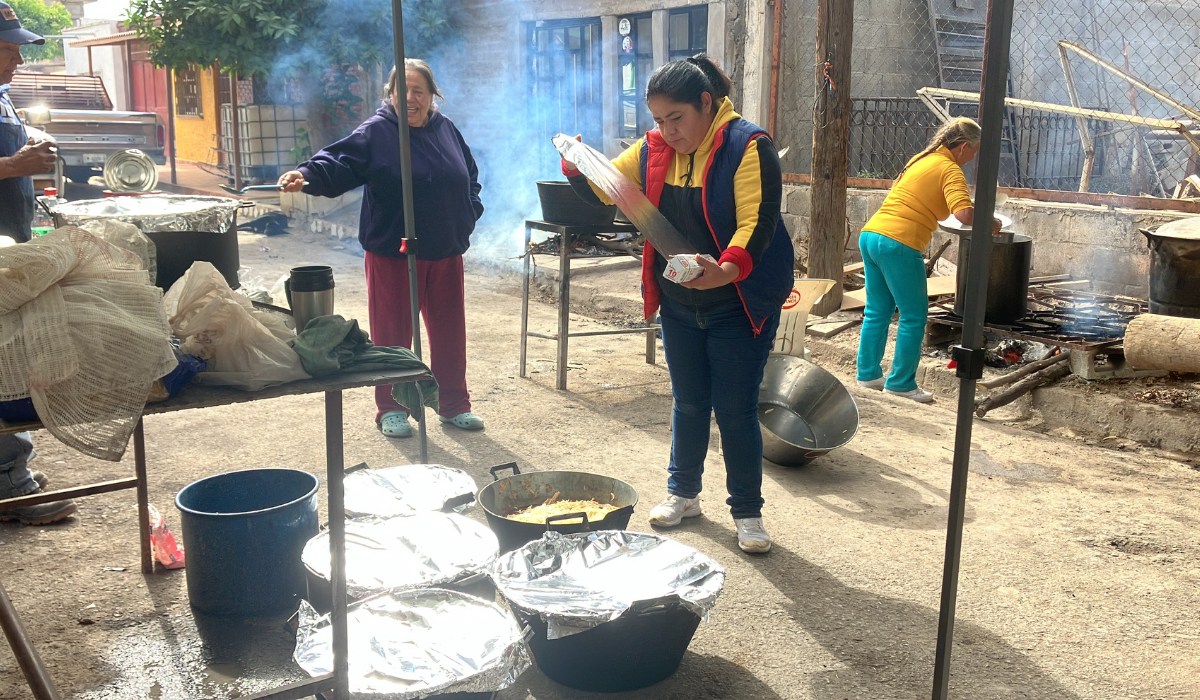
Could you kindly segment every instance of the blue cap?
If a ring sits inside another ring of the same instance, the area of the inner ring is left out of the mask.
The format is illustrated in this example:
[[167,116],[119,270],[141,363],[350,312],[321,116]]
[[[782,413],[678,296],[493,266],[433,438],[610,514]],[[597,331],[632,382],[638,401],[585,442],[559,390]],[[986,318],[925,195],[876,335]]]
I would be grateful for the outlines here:
[[40,45],[45,43],[45,38],[24,29],[15,12],[11,6],[0,0],[0,41],[19,45],[36,44]]

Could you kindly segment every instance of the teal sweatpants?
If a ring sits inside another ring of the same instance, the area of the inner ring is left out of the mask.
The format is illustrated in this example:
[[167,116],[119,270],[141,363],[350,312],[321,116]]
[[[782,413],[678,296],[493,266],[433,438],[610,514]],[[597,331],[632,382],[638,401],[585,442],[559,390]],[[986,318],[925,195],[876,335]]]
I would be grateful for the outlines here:
[[886,346],[888,331],[894,313],[898,308],[900,315],[896,345],[890,373],[884,387],[890,391],[905,392],[918,388],[915,377],[920,358],[928,312],[927,285],[923,257],[921,252],[884,235],[865,230],[860,234],[859,245],[863,260],[866,283],[866,302],[857,360],[857,379],[861,381],[875,380],[883,376],[881,365]]

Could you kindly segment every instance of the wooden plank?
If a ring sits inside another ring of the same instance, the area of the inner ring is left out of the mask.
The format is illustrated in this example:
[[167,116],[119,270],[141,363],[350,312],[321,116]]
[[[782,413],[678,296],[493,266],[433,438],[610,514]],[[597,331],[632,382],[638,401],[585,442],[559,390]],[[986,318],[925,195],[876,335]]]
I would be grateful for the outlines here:
[[[927,280],[928,296],[934,297],[952,294],[956,293],[957,283],[956,276],[931,277]],[[864,308],[866,304],[866,289],[848,292],[843,295],[843,300],[840,310],[844,311]]]
[[833,337],[861,323],[861,318],[853,319],[810,324],[806,329],[806,334],[825,339]]
[[0,500],[0,509],[7,510],[23,508],[36,505],[122,490],[137,488],[137,479],[133,477],[128,478],[98,483],[86,486],[63,489],[52,491],[42,491],[30,495]]

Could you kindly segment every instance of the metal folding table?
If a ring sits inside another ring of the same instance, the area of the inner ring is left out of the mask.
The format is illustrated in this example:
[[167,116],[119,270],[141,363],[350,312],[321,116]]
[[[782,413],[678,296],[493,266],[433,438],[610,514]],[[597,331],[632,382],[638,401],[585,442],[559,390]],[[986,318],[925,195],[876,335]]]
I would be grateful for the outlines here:
[[[575,337],[644,333],[646,337],[646,363],[655,364],[656,335],[660,327],[652,319],[648,319],[645,328],[617,329],[571,333],[569,329],[571,260],[586,256],[571,255],[573,241],[581,236],[605,233],[637,233],[635,225],[616,223],[600,226],[573,225],[533,220],[526,220],[525,225],[519,376],[523,378],[527,376],[527,339],[531,337],[557,341],[557,364],[556,389],[566,390],[568,346],[568,338]],[[533,229],[558,234],[560,238],[559,253],[558,318],[558,331],[554,335],[528,331],[528,317],[532,260],[531,239]],[[616,254],[637,257],[631,253],[621,253]]]
[[[345,576],[345,531],[343,479],[344,468],[342,390],[433,379],[429,372],[416,371],[345,373],[324,378],[300,381],[252,392],[223,387],[189,385],[174,399],[145,406],[143,416],[315,393],[324,393],[327,479],[333,595],[332,620],[335,672],[253,695],[246,698],[282,700],[303,698],[339,688],[344,691],[348,684],[346,583]],[[139,420],[133,435],[135,466],[135,477],[42,493],[0,501],[0,508],[21,507],[128,489],[136,489],[137,496],[141,569],[146,575],[154,571],[150,545],[147,473],[143,421]],[[0,624],[36,700],[58,700],[59,696],[5,591],[0,584]],[[0,435],[42,429],[41,423],[0,425]],[[427,461],[426,432],[422,429],[420,435],[421,460]],[[413,411],[420,423],[424,422],[424,409]]]

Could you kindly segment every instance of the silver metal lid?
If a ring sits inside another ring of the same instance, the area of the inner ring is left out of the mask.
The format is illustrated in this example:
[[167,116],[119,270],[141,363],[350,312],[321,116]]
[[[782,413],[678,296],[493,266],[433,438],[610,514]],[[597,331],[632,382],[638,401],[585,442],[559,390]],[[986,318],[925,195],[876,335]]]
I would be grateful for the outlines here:
[[139,149],[126,149],[112,154],[106,159],[103,169],[103,175],[106,186],[113,192],[131,193],[152,191],[159,182],[157,166],[149,156]]
[[618,618],[635,603],[673,596],[704,619],[716,602],[724,584],[725,570],[717,562],[697,550],[660,535],[613,530],[568,535],[552,532],[516,550],[500,556],[492,567],[490,575],[503,596],[513,605],[538,614],[547,622],[551,639],[569,635]]
[[[498,605],[463,593],[441,589],[423,589],[372,598],[353,605],[348,615],[350,695],[359,700],[411,700],[444,693],[490,693],[510,687],[531,665],[530,654],[514,617]],[[294,661],[313,677],[333,672],[332,633],[328,615],[319,617],[307,602],[301,603]]]
[[197,232],[226,233],[234,228],[237,209],[242,205],[239,200],[224,197],[177,195],[155,195],[147,194],[70,202],[57,205],[54,209],[61,225],[78,225],[89,220],[101,218],[116,218],[135,225],[144,233],[173,232]]
[[1158,236],[1184,240],[1200,240],[1200,217],[1190,217],[1180,219],[1164,224],[1152,233]]
[[353,472],[344,478],[346,515],[353,519],[371,519],[388,518],[420,512],[444,510],[449,505],[457,512],[463,512],[473,506],[477,487],[472,477],[463,470],[439,465],[406,465],[379,469],[369,469]]
[[[435,512],[428,512],[378,521],[347,521],[346,526],[346,571],[348,592],[352,597],[359,598],[383,592],[425,587],[450,583],[487,570],[498,555],[499,545],[496,536],[487,526],[460,515]],[[312,571],[326,580],[331,578],[329,532],[325,531],[309,540],[302,553],[302,562]]]

